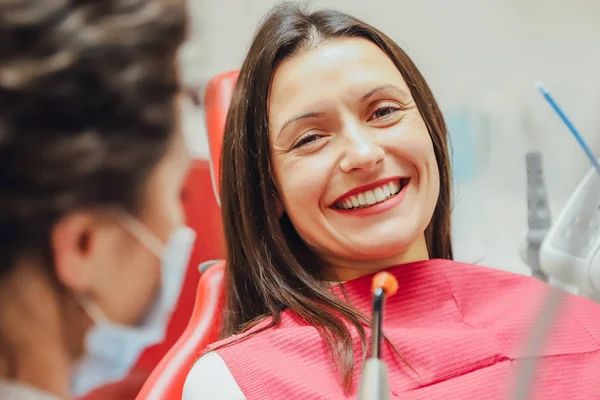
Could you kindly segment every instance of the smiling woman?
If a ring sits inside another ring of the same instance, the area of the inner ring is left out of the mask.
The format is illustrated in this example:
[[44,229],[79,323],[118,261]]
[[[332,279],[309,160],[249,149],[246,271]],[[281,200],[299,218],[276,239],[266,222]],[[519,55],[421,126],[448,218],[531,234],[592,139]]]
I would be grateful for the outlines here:
[[[374,43],[366,39],[340,37],[320,46],[284,60],[275,71],[270,93],[269,124],[272,149],[272,163],[281,202],[296,231],[313,252],[332,267],[325,272],[329,279],[349,280],[383,267],[428,258],[428,250],[424,233],[434,212],[439,192],[439,175],[432,139],[404,78],[392,60]],[[441,130],[437,135],[439,143],[444,140]]]
[[[508,398],[516,361],[524,356],[522,344],[548,286],[531,278],[452,261],[450,230],[450,176],[444,119],[426,82],[404,51],[380,31],[346,14],[329,10],[307,13],[292,3],[276,7],[259,29],[243,65],[228,116],[222,154],[222,206],[227,245],[227,309],[224,315],[223,341],[212,345],[189,373],[183,399],[328,399],[355,398],[371,332],[368,320],[371,276],[385,269],[399,281],[398,294],[388,300],[384,331],[388,341],[380,356],[388,364],[392,396],[413,399]],[[563,315],[542,353],[535,398],[600,397],[600,388],[582,378],[600,369],[600,322],[598,306],[584,299],[570,297]],[[564,368],[577,368],[565,379]]]

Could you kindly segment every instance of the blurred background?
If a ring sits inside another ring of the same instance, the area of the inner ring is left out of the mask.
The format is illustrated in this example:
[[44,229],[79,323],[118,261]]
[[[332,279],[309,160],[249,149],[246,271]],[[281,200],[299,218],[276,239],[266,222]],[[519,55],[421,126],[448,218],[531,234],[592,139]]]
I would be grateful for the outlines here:
[[[311,8],[332,7],[349,13],[379,28],[408,52],[427,79],[445,115],[452,144],[455,188],[453,229],[456,260],[473,262],[525,274],[531,273],[517,253],[527,229],[527,218],[525,153],[534,150],[541,150],[552,215],[555,219],[590,165],[575,140],[534,87],[534,81],[542,80],[579,129],[596,154],[600,154],[600,0],[424,0],[414,1],[392,0],[319,0],[308,3]],[[263,16],[278,1],[270,0],[224,0],[212,1],[190,0],[193,23],[192,35],[182,54],[185,81],[203,97],[203,87],[213,75],[240,67],[254,32]],[[195,156],[201,159],[209,158],[202,107],[190,103],[185,107],[185,130]]]

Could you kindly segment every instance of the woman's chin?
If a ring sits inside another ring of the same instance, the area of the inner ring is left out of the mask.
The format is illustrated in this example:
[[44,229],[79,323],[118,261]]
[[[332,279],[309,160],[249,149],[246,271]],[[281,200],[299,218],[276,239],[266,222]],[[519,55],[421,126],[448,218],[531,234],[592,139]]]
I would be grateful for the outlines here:
[[410,229],[401,230],[394,226],[392,227],[388,226],[389,229],[366,229],[356,232],[347,232],[343,235],[344,247],[357,254],[361,254],[370,258],[384,258],[409,249],[416,240],[425,233]]
[[389,237],[385,237],[380,240],[376,240],[376,238],[371,238],[366,244],[364,240],[359,244],[348,246],[342,258],[349,260],[363,261],[372,262],[389,260],[397,258],[410,250],[410,241],[389,240]]
[[428,257],[427,252],[427,247],[425,241],[424,232],[417,229],[405,229],[399,230],[397,225],[392,229],[388,229],[373,231],[365,230],[361,232],[345,232],[345,234],[339,236],[339,245],[333,253],[337,253],[337,257],[350,261],[354,260],[360,263],[365,262],[380,262],[389,266],[398,264],[403,260],[425,259]]

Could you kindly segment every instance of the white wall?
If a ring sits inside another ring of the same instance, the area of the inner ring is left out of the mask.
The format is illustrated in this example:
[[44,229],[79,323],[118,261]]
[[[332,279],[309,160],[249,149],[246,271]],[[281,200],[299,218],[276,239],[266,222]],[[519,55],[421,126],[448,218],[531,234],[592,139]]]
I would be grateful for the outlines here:
[[[338,0],[312,1],[314,7],[333,7],[350,13],[383,30],[409,53],[430,83],[449,122],[458,166],[455,214],[455,241],[457,258],[468,261],[482,260],[484,264],[525,273],[526,269],[517,256],[517,247],[526,227],[524,152],[537,148],[543,151],[547,181],[554,213],[558,213],[589,165],[574,140],[533,87],[535,79],[541,79],[564,107],[596,152],[600,155],[600,1],[596,0]],[[194,21],[194,32],[184,58],[187,79],[200,84],[219,72],[239,68],[254,32],[261,18],[276,1],[272,0],[190,0]],[[192,145],[199,157],[207,156],[202,115],[189,111],[185,127],[193,141]]]

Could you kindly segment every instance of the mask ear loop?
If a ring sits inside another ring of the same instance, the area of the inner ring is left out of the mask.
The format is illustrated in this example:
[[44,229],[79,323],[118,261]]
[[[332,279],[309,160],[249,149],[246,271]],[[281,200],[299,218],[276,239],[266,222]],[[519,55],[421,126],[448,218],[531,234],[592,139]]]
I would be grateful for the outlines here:
[[[160,240],[149,228],[138,219],[125,210],[123,209],[120,217],[121,225],[145,247],[157,257],[162,262],[167,245]],[[161,270],[161,275],[165,273],[165,272]]]
[[122,221],[122,226],[145,246],[150,251],[156,255],[159,259],[162,259],[165,246],[165,244],[141,222],[136,218],[132,216],[127,212],[123,211],[121,219]]
[[109,321],[105,314],[97,304],[91,301],[85,297],[78,296],[76,299],[84,311],[92,320],[96,325],[100,322],[105,322]]

